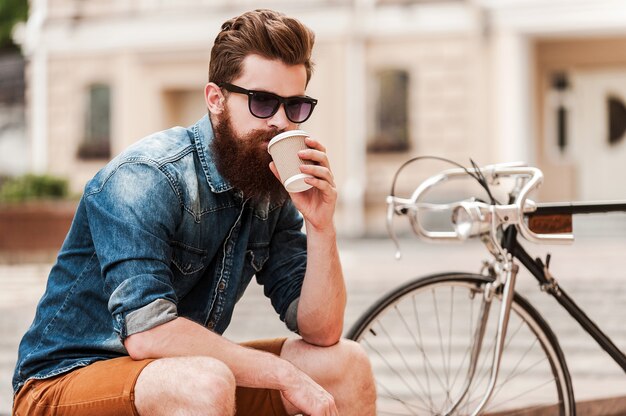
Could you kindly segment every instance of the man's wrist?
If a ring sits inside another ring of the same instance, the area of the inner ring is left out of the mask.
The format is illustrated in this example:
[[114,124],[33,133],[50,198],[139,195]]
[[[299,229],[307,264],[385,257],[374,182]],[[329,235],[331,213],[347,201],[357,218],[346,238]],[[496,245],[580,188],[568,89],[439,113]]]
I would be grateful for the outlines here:
[[333,221],[322,227],[317,227],[305,220],[306,232],[307,236],[312,237],[318,238],[322,238],[336,240],[336,229]]
[[277,366],[276,374],[278,378],[279,385],[278,389],[282,391],[294,386],[296,384],[301,371],[290,362],[280,358],[281,364]]

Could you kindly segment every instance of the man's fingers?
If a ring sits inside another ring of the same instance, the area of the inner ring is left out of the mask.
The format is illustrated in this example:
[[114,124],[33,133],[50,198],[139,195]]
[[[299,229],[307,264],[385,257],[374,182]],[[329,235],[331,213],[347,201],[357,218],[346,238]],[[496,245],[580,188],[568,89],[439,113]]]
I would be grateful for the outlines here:
[[316,149],[324,153],[326,153],[326,148],[318,141],[310,137],[306,137],[305,140],[305,144],[310,148]]
[[314,415],[327,416],[338,416],[338,412],[334,398],[328,392],[324,392],[325,397],[321,398],[318,402],[319,406],[315,411]]
[[301,165],[300,168],[301,172],[310,174],[315,177],[327,181],[331,186],[335,187],[334,178],[332,172],[328,169],[324,167],[317,165]]
[[325,167],[330,168],[330,164],[326,153],[320,151],[315,149],[307,149],[298,151],[298,157],[304,160],[309,160],[315,162],[315,163]]

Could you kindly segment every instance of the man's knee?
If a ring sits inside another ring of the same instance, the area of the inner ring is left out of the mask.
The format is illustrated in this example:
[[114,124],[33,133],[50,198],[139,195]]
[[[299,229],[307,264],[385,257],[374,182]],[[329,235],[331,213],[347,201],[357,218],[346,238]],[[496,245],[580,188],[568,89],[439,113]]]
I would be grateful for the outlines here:
[[337,382],[345,396],[338,398],[338,402],[342,410],[346,409],[346,402],[348,407],[358,401],[359,410],[349,414],[360,414],[364,415],[375,414],[376,390],[374,378],[370,361],[366,352],[360,344],[350,340],[343,340],[339,343],[341,350],[340,354],[341,364],[341,373]]
[[188,414],[208,414],[223,415],[232,414],[234,410],[236,382],[232,372],[223,362],[207,357],[176,357],[156,360],[146,366],[139,376],[135,389],[135,402],[140,414],[155,414],[155,408],[165,411],[168,406],[176,407],[180,409],[189,409]]
[[231,370],[222,362],[218,360],[206,357],[189,357],[190,361],[187,365],[189,365],[189,381],[194,384],[198,394],[206,395],[209,391],[214,397],[214,402],[232,402],[234,406],[234,398],[236,387],[236,383],[235,378]]
[[360,344],[350,340],[342,339],[339,343],[335,345],[336,349],[333,353],[336,354],[337,362],[338,366],[337,371],[340,377],[345,378],[351,375],[371,377],[371,364],[366,352]]
[[324,383],[335,395],[339,408],[344,411],[352,406],[352,413],[346,414],[355,414],[355,399],[359,402],[358,408],[362,410],[364,414],[372,414],[376,397],[376,390],[370,360],[362,346],[354,341],[343,339],[332,347],[325,348],[324,354],[327,358],[325,370]]

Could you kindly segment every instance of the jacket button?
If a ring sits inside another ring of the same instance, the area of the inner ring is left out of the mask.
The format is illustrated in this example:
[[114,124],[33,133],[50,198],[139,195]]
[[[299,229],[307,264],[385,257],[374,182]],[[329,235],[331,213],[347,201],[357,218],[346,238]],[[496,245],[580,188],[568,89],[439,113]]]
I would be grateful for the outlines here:
[[212,321],[210,321],[207,326],[208,326],[209,329],[213,329],[215,325],[216,324]]
[[226,286],[224,282],[223,281],[219,283],[218,288],[221,292],[222,291],[224,290]]

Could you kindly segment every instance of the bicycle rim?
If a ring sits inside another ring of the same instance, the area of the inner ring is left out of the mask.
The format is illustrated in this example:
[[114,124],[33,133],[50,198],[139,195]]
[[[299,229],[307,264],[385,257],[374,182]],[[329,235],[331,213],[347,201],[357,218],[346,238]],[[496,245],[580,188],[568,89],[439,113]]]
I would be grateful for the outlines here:
[[[462,397],[467,378],[473,339],[483,296],[484,285],[492,279],[480,275],[462,274],[442,274],[412,281],[387,295],[369,309],[353,327],[348,336],[362,345],[370,357],[377,385],[379,415],[443,415]],[[490,400],[481,415],[574,415],[575,411],[571,382],[563,354],[553,333],[533,307],[517,293],[513,303],[498,379]],[[458,415],[471,415],[483,397],[489,382],[501,296],[495,295],[489,313],[489,319],[475,373],[467,393],[453,414]]]

